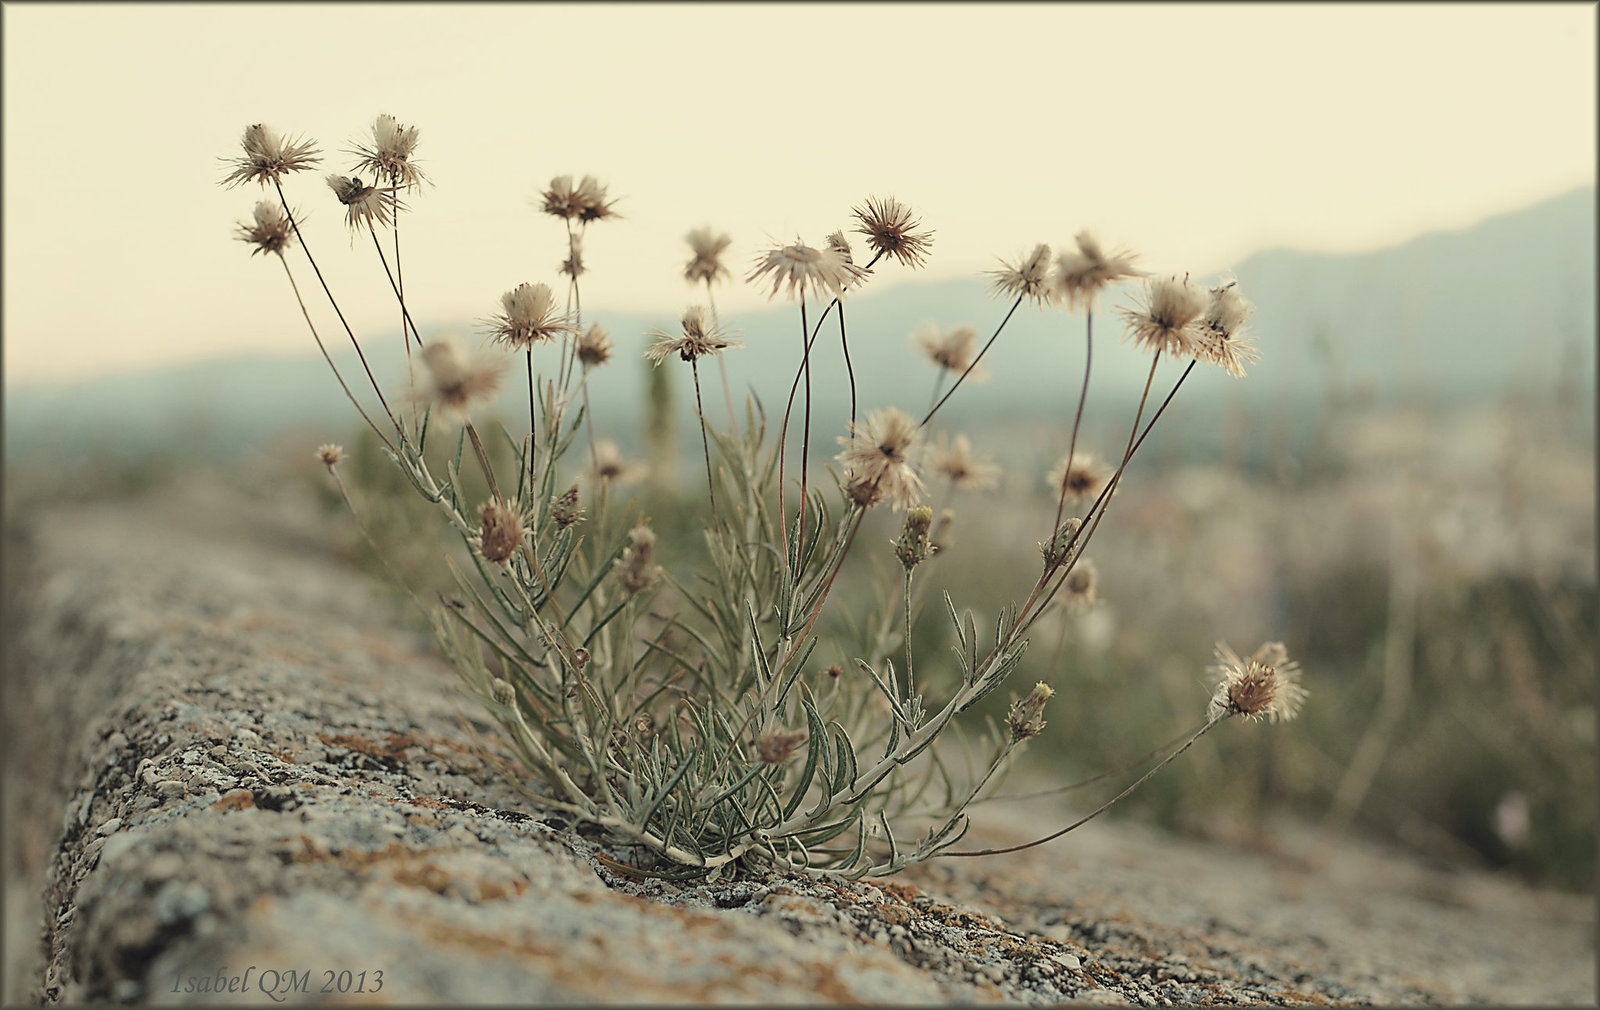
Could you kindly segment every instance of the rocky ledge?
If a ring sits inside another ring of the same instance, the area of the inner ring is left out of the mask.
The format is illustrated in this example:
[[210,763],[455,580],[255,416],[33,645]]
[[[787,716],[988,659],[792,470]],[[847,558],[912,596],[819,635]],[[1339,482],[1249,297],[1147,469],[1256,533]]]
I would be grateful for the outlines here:
[[[645,1002],[1079,1002],[1119,1004],[1594,1002],[1594,903],[1581,897],[1535,893],[1490,876],[1428,868],[1396,855],[1286,825],[1267,851],[1240,851],[1097,822],[1049,846],[987,860],[947,860],[887,881],[839,885],[776,875],[687,887],[615,876],[591,841],[526,806],[500,776],[493,734],[424,637],[406,627],[382,592],[338,557],[335,528],[304,501],[239,495],[211,482],[141,500],[65,507],[22,523],[8,555],[8,1002],[264,1003],[351,1000],[404,1003]],[[1069,812],[983,808],[984,841],[1018,841]]]

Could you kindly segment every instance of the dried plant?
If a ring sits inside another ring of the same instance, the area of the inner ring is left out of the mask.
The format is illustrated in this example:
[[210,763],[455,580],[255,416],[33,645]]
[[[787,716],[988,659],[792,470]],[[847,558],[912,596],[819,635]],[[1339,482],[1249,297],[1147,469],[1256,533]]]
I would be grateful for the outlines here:
[[[565,226],[566,304],[543,282],[506,291],[486,325],[493,347],[470,354],[449,340],[424,341],[413,323],[400,270],[400,191],[421,191],[417,129],[380,115],[353,168],[377,180],[330,176],[348,226],[368,230],[423,366],[410,382],[410,413],[395,414],[362,354],[361,363],[384,411],[368,415],[330,357],[328,363],[400,475],[459,538],[461,550],[445,560],[459,595],[425,612],[464,685],[499,723],[520,767],[515,782],[535,805],[649,855],[622,872],[694,877],[758,865],[847,878],[889,874],[932,856],[987,854],[956,849],[973,803],[1006,771],[1022,745],[1046,731],[1045,709],[1056,688],[1040,682],[964,751],[952,742],[967,713],[1019,669],[1032,627],[1060,595],[1062,610],[1093,606],[1102,587],[1085,552],[1132,458],[1200,359],[1237,375],[1256,352],[1240,335],[1250,309],[1229,283],[1203,293],[1174,278],[1153,283],[1138,310],[1125,310],[1131,341],[1144,350],[1192,359],[1166,399],[1146,418],[1154,363],[1122,454],[1101,465],[1076,447],[1085,394],[1079,396],[1066,455],[1049,483],[1060,497],[1023,602],[1004,607],[981,638],[975,616],[941,594],[956,640],[953,660],[914,656],[912,631],[951,542],[952,516],[925,503],[924,472],[972,494],[993,487],[999,472],[964,436],[929,432],[930,422],[973,373],[1023,302],[1085,310],[1089,360],[1095,299],[1109,284],[1134,275],[1130,253],[1107,254],[1086,234],[1053,265],[1046,244],[996,274],[995,292],[1015,300],[981,348],[973,327],[935,331],[925,350],[953,381],[921,419],[889,405],[856,420],[853,374],[851,416],[825,423],[842,447],[827,486],[809,485],[809,354],[826,318],[836,317],[848,368],[844,303],[885,259],[910,268],[925,264],[933,236],[898,199],[872,196],[851,213],[873,256],[858,266],[840,229],[821,246],[776,245],[759,255],[747,278],[798,302],[802,343],[782,427],[772,436],[759,400],[717,425],[700,400],[698,362],[738,346],[708,300],[731,239],[706,227],[690,232],[686,281],[706,285],[707,305],[690,308],[675,332],[655,331],[646,356],[660,366],[675,357],[692,366],[708,483],[699,544],[668,543],[616,489],[640,475],[588,410],[587,372],[610,361],[616,346],[602,327],[582,324],[582,238],[589,223],[618,217],[606,187],[592,177],[555,176],[535,206]],[[321,282],[323,275],[280,183],[317,159],[312,145],[253,126],[223,183],[271,182],[280,200],[259,205],[237,237],[281,261],[318,347],[323,347],[285,254],[292,240]],[[1219,646],[1218,683],[1202,726],[1159,767],[1229,715],[1280,721],[1295,714],[1304,694],[1285,649],[1271,642],[1245,661]],[[864,521],[879,506],[905,513],[892,549],[894,576],[862,590],[841,588]],[[476,424],[506,378],[508,350],[525,358],[528,428],[495,432],[499,469]],[[797,513],[787,511],[784,486],[789,415],[802,379],[806,382]],[[362,513],[340,473],[348,457],[331,443],[316,451],[364,532]],[[698,553],[698,576],[680,579],[666,560]],[[427,443],[453,440],[446,463],[429,461]],[[326,282],[321,286],[359,353],[361,346]],[[580,427],[588,434],[588,458],[571,458]],[[391,253],[377,241],[377,226],[392,228]],[[436,410],[457,424],[429,424]],[[1080,514],[1062,519],[1069,496]]]

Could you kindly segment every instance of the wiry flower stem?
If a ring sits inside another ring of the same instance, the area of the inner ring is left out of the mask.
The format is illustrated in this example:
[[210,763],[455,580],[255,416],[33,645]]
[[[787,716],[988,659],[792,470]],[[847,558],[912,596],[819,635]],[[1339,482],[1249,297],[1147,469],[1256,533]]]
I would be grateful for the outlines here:
[[841,301],[838,306],[838,314],[842,348],[850,390],[851,402],[850,420],[852,425],[855,423],[857,414],[857,389],[848,347],[844,309]]
[[[710,505],[714,521],[716,514],[714,484],[711,467],[705,417],[698,374],[698,366],[697,359],[691,359],[691,366],[696,395],[696,406],[701,426],[703,450],[705,458]],[[719,361],[722,355],[718,355]]]
[[406,439],[403,428],[390,409],[355,337],[339,306],[298,228],[298,224],[282,192],[280,182],[274,177],[273,182],[292,228],[331,304],[351,340],[366,373],[385,412],[395,426],[403,443]]
[[[730,432],[736,434],[738,430],[737,416],[735,410],[726,368],[726,364],[722,356],[717,355],[718,365],[721,381],[724,391],[729,418]],[[705,283],[708,305],[711,313],[713,327],[720,328],[720,324],[712,287],[711,278],[706,278]]]
[[284,257],[280,253],[279,257],[303,314],[319,349],[346,395],[369,426],[391,452],[397,452],[396,448],[376,425],[356,399],[332,360],[320,338],[305,306],[297,285]]
[[978,850],[956,851],[945,851],[940,855],[954,857],[985,856],[1019,851],[1046,843],[1079,827],[1103,813],[1116,803],[1130,794],[1185,751],[1204,734],[1228,716],[1227,712],[1210,719],[1184,743],[1141,777],[1112,798],[1068,826],[1050,834],[1026,843],[1013,846]]
[[799,543],[803,546],[805,531],[805,515],[807,502],[809,437],[812,401],[811,374],[809,358],[810,345],[807,339],[806,312],[805,301],[802,296],[800,303],[802,344],[804,356],[803,365],[805,380],[805,403],[803,423],[802,454],[802,469],[798,526]]
[[965,379],[977,366],[986,352],[999,336],[1002,330],[1023,300],[1023,296],[1019,295],[1006,315],[979,353],[958,378],[949,391],[928,412],[920,423],[919,427],[925,426],[935,413],[954,393]]
[[[1086,398],[1092,364],[1092,308],[1086,311],[1086,361],[1084,378],[1070,439],[1067,460],[1070,469],[1075,452],[1075,446]],[[1055,520],[1049,533],[1053,537],[1060,525],[1063,513],[1067,487],[1067,482],[1063,479]]]

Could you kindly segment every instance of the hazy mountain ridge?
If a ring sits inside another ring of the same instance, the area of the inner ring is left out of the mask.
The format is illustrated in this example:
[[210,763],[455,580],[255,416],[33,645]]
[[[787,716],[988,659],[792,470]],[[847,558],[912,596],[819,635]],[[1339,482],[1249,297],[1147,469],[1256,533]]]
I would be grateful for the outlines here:
[[[1320,394],[1330,382],[1367,387],[1378,400],[1491,396],[1510,388],[1553,390],[1563,374],[1579,374],[1582,395],[1592,397],[1595,347],[1595,188],[1589,187],[1454,232],[1429,234],[1387,249],[1361,254],[1331,254],[1275,249],[1255,254],[1229,271],[1259,310],[1251,326],[1263,357],[1244,381],[1205,366],[1185,384],[1185,407],[1205,414],[1236,397],[1254,406]],[[5,449],[17,457],[100,449],[122,454],[164,448],[210,453],[258,443],[290,427],[314,428],[342,438],[359,421],[310,340],[304,357],[247,356],[175,366],[78,383],[7,385],[5,400]],[[985,277],[927,282],[892,266],[844,307],[861,410],[892,403],[920,413],[930,401],[937,370],[912,348],[911,333],[925,321],[973,325],[986,340],[1010,306],[990,297]],[[943,413],[953,424],[1022,416],[1075,399],[1082,378],[1084,318],[1023,304],[985,360],[992,381],[964,388]],[[771,413],[780,414],[799,354],[799,317],[793,305],[781,304],[725,321],[748,345],[727,355],[736,398],[753,386]],[[644,402],[646,330],[672,324],[670,316],[599,312],[585,318],[605,325],[618,345],[612,363],[591,375],[591,397],[598,420],[626,443],[635,441]],[[1122,343],[1115,307],[1128,302],[1120,293],[1106,300],[1095,319],[1093,404],[1138,394],[1149,360]],[[828,319],[813,350],[814,409],[831,433],[850,404],[837,320]],[[393,406],[407,373],[396,334],[381,334],[363,344]],[[374,415],[379,410],[353,352],[333,353],[341,370]],[[701,370],[708,413],[718,418],[723,397],[715,365]],[[522,383],[510,380],[500,408],[508,420],[527,414]],[[673,376],[681,427],[691,427],[692,394],[686,373]],[[1158,373],[1157,388],[1165,391],[1180,371],[1174,363]],[[469,324],[428,330],[474,332]],[[1197,282],[1211,283],[1219,273],[1196,273]]]

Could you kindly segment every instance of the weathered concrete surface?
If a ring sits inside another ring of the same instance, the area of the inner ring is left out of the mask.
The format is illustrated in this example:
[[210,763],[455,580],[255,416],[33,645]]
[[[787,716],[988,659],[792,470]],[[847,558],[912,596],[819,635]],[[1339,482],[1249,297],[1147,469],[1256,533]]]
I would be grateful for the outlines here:
[[[268,1003],[261,981],[297,972],[288,1001],[355,999],[376,1002],[1055,1002],[1594,1002],[1592,901],[1531,893],[1490,877],[1429,871],[1391,855],[1290,830],[1271,855],[1199,845],[1098,822],[1051,846],[996,859],[943,861],[893,882],[842,887],[775,876],[690,888],[619,881],[594,860],[592,842],[540,820],[497,775],[476,734],[495,737],[422,636],[402,628],[384,598],[336,556],[336,527],[298,499],[251,498],[201,483],[149,501],[64,508],[33,523],[15,585],[25,591],[8,677],[8,917],[41,941],[26,987],[8,981],[7,1000]],[[1037,826],[995,804],[982,840],[1019,840]],[[27,951],[8,950],[8,966],[29,972]]]

